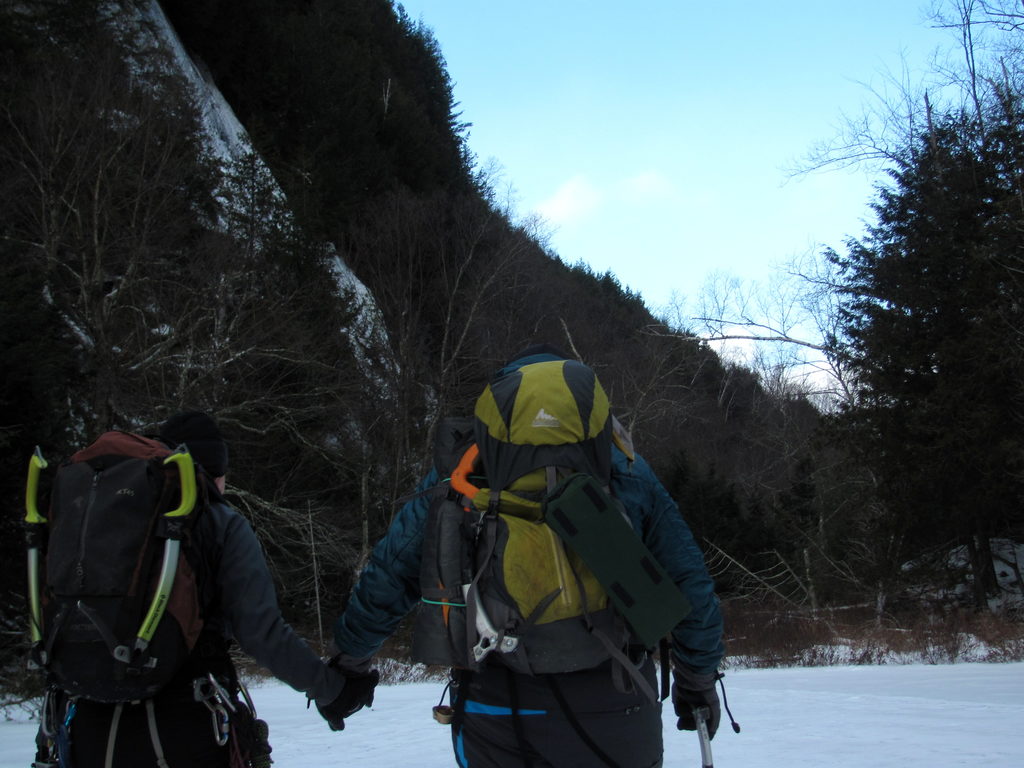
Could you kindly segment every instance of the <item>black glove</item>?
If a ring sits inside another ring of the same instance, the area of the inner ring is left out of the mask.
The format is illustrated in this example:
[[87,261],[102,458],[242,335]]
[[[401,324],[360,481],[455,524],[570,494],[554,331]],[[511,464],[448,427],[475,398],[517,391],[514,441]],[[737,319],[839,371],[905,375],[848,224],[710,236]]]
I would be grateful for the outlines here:
[[317,704],[318,711],[327,722],[332,730],[339,731],[344,729],[344,719],[365,707],[371,706],[374,698],[374,690],[380,679],[379,672],[374,669],[364,672],[352,671],[343,667],[336,656],[328,665],[338,669],[343,674],[345,682],[341,692],[333,701],[325,705]]
[[707,726],[709,737],[713,738],[720,722],[721,712],[719,697],[715,688],[717,673],[698,674],[684,667],[678,666],[673,669],[672,701],[678,718],[677,725],[678,730],[697,730],[697,724],[693,709],[704,707],[708,708]]

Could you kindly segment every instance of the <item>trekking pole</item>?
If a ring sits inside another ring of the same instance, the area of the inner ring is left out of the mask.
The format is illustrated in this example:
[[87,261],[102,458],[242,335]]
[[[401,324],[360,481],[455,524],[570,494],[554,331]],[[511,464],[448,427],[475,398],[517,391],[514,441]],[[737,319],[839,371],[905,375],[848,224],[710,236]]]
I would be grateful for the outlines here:
[[151,606],[140,628],[135,643],[135,650],[139,652],[145,651],[153,637],[156,627],[164,612],[169,598],[177,568],[182,532],[182,522],[193,510],[196,499],[196,483],[194,465],[187,448],[182,446],[164,460],[164,465],[176,463],[181,485],[181,503],[176,509],[168,511],[160,522],[166,537],[161,572]]
[[27,561],[31,642],[36,646],[42,642],[39,559],[45,533],[46,518],[39,513],[37,504],[38,484],[40,472],[47,464],[38,445],[30,459],[26,489],[26,521]]
[[713,763],[711,747],[711,741],[708,730],[707,721],[710,715],[710,710],[706,707],[695,707],[693,710],[696,728],[700,743],[702,768],[713,768]]

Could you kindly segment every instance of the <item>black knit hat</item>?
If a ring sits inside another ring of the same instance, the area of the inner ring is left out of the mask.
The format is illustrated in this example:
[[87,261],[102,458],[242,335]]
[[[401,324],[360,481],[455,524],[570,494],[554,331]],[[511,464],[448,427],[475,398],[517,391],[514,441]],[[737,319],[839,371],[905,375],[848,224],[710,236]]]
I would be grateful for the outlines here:
[[218,477],[226,474],[228,462],[228,448],[216,423],[211,417],[204,413],[196,411],[187,411],[172,416],[161,426],[160,439],[172,448],[184,443],[195,461],[203,466],[210,476]]

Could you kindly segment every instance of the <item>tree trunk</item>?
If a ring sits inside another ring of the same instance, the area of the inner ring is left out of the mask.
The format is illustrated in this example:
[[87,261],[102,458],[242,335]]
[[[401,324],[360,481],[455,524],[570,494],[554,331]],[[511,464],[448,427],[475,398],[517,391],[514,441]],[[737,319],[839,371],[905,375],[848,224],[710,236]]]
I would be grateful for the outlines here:
[[977,611],[988,610],[988,598],[995,590],[995,576],[989,537],[982,535],[972,535],[967,538],[967,547],[972,579],[971,584],[974,606]]
[[810,548],[804,548],[803,553],[805,576],[808,597],[810,602],[810,607],[813,612],[817,612],[819,606],[811,568]]

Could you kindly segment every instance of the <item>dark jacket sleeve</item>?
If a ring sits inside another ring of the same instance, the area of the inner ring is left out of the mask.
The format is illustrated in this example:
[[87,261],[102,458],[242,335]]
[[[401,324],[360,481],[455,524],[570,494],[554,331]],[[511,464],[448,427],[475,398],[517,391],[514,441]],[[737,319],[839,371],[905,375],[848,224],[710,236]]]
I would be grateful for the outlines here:
[[205,515],[204,533],[213,537],[213,556],[211,565],[216,586],[216,595],[219,617],[224,623],[224,632],[236,640],[241,649],[278,678],[323,704],[332,702],[341,691],[344,683],[340,673],[327,667],[308,645],[283,618],[277,600],[275,588],[259,543],[248,521],[224,503],[214,503]]
[[647,463],[639,455],[630,465],[619,451],[615,451],[612,485],[614,493],[622,502],[646,545],[688,598],[692,610],[673,631],[673,650],[677,660],[698,673],[714,672],[724,654],[722,619],[713,581],[707,571],[703,554],[675,503]]
[[353,590],[346,608],[334,626],[335,643],[340,651],[356,658],[363,658],[373,655],[420,599],[420,569],[425,524],[432,497],[424,491],[438,484],[438,474],[432,470],[419,484],[416,496],[402,507],[386,534],[374,547],[369,561]]

